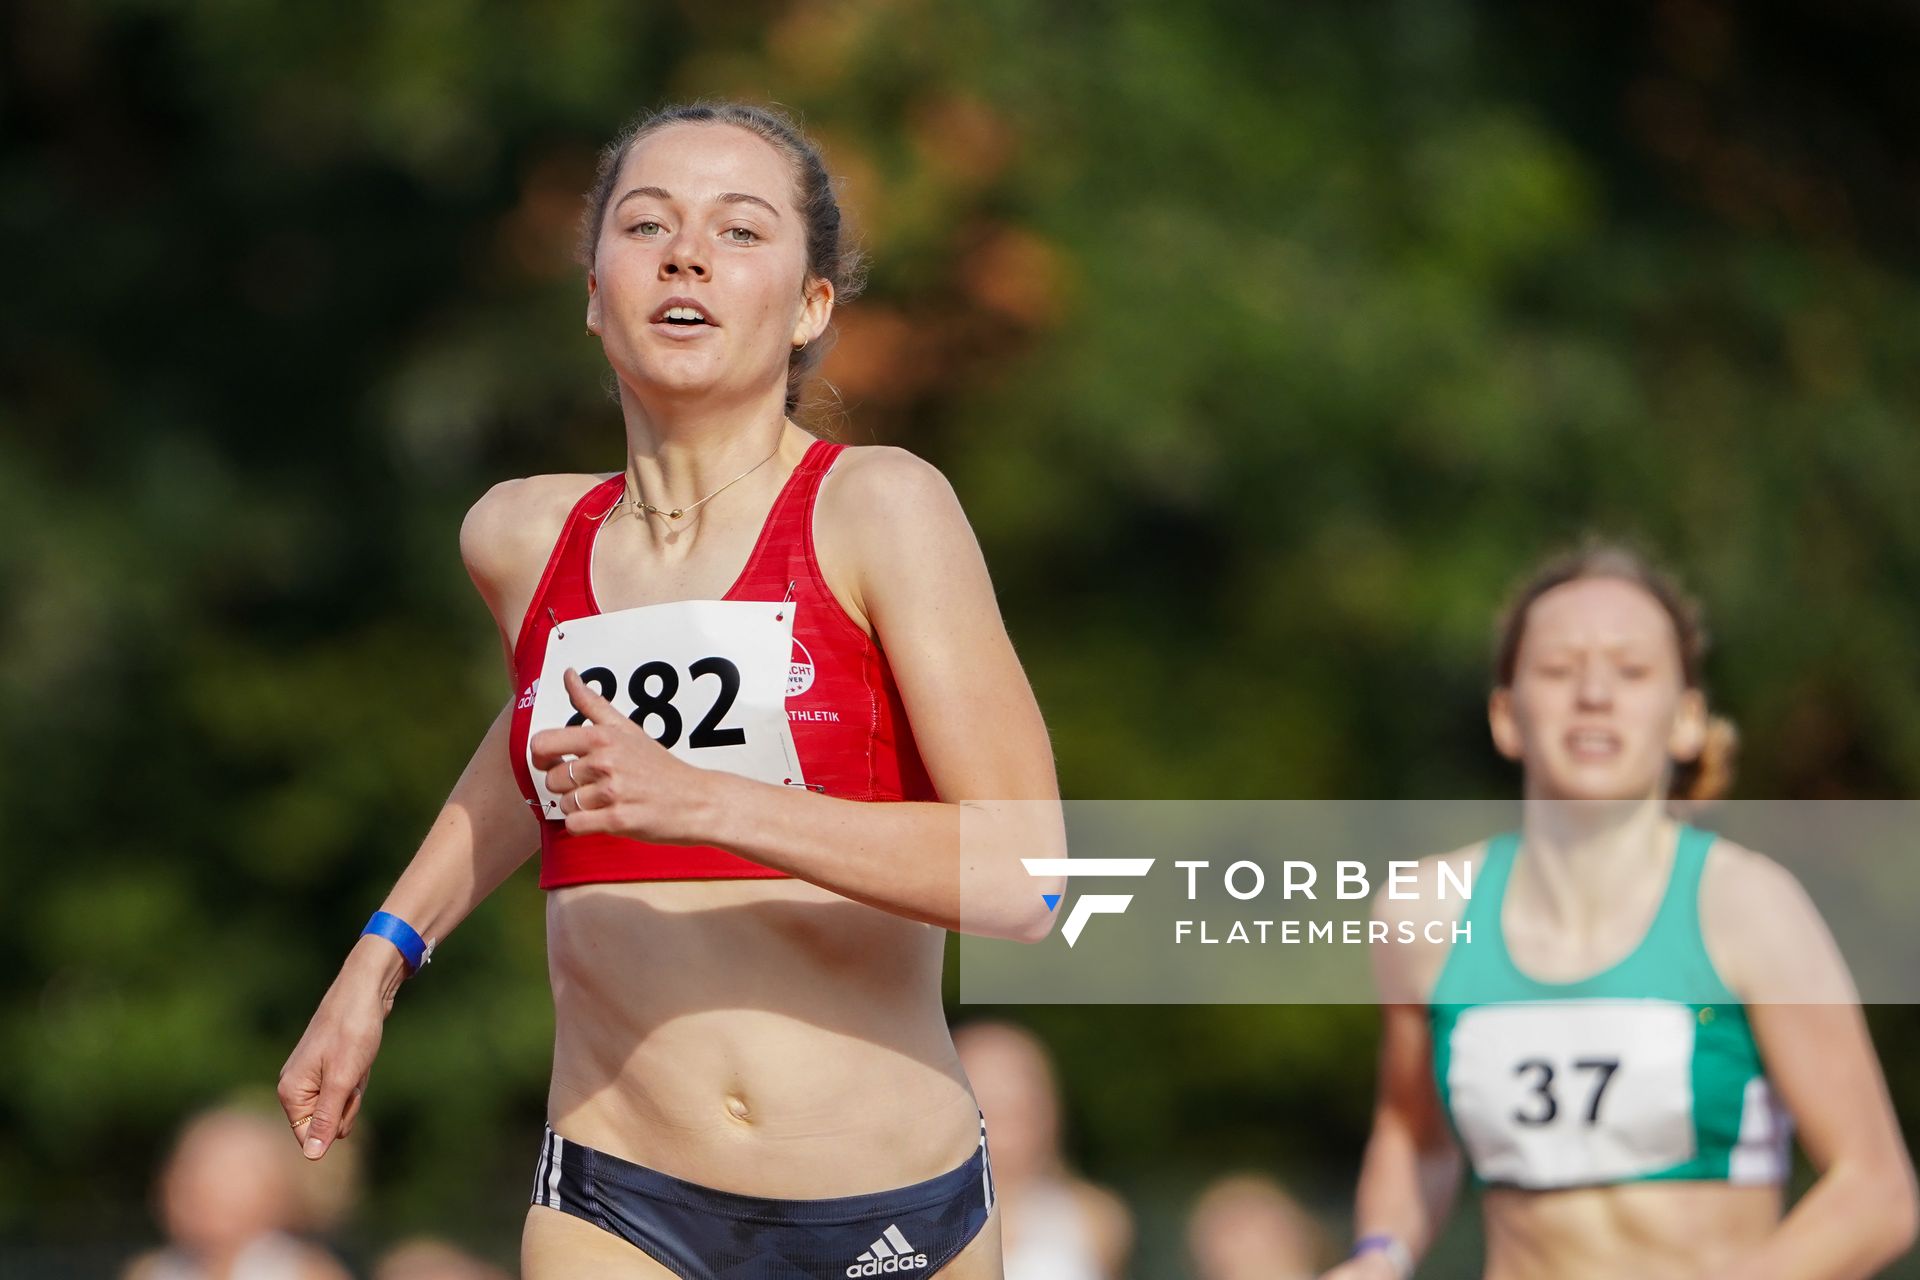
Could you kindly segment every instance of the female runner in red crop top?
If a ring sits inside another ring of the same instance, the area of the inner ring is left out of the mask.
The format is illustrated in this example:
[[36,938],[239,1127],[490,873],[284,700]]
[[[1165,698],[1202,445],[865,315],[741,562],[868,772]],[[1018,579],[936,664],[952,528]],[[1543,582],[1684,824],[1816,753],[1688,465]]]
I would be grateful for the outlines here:
[[[628,456],[622,474],[539,476],[500,484],[473,508],[461,533],[462,557],[497,619],[515,690],[383,908],[437,942],[541,843],[557,1033],[549,1115],[522,1245],[527,1280],[579,1276],[1000,1276],[1000,1253],[982,1125],[942,1017],[940,979],[945,929],[1032,940],[1048,931],[1048,907],[1018,857],[1062,851],[1055,776],[1044,724],[1004,629],[982,557],[952,492],[935,469],[899,449],[827,445],[788,420],[834,306],[852,284],[830,181],[814,148],[777,113],[726,105],[671,109],[646,119],[606,151],[586,230],[588,320],[618,377]],[[405,962],[384,937],[361,937],[281,1075],[280,1097],[310,1157],[349,1132]],[[962,801],[1035,800],[1003,853],[958,839]]]

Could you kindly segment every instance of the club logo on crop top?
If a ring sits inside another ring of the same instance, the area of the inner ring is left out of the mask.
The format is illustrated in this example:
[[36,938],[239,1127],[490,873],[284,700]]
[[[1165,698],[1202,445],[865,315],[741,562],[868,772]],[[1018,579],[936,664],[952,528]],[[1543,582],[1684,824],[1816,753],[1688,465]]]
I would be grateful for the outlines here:
[[[797,636],[794,641],[794,650],[787,678],[787,697],[791,699],[806,694],[815,684],[816,669],[810,654]],[[839,710],[817,707],[807,708],[789,708],[786,714],[789,722],[840,723]]]
[[787,678],[786,696],[790,698],[804,694],[814,684],[815,668],[810,654],[802,642],[796,636],[793,642],[793,652]]

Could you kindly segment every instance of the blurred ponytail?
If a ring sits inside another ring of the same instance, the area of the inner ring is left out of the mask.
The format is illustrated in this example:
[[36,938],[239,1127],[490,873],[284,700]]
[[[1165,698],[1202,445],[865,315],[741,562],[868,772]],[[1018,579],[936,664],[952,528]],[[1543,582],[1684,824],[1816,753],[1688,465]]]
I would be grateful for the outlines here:
[[1703,804],[1723,798],[1731,789],[1739,747],[1739,733],[1733,722],[1725,716],[1714,714],[1709,716],[1700,753],[1693,761],[1675,761],[1670,793],[1672,800]]

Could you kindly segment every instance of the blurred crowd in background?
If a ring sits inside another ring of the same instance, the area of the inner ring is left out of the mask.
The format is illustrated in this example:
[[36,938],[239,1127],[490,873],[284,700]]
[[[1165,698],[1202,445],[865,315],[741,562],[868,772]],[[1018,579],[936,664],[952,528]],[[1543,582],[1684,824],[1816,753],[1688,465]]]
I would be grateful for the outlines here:
[[[192,1116],[180,1132],[154,1184],[153,1213],[166,1243],[127,1262],[121,1280],[347,1280],[357,1274],[376,1280],[508,1280],[510,1273],[444,1239],[408,1238],[376,1254],[361,1271],[350,1267],[341,1244],[362,1192],[357,1149],[351,1141],[339,1144],[324,1162],[309,1162],[288,1138],[280,1112],[255,1105],[227,1105]],[[1123,1196],[1082,1176],[1064,1151],[1059,1083],[1046,1045],[1035,1033],[1012,1023],[981,1020],[956,1029],[956,1045],[988,1122],[1008,1280],[1121,1280],[1134,1274],[1135,1216]],[[1191,1280],[1308,1280],[1332,1261],[1330,1233],[1270,1174],[1249,1171],[1223,1175],[1205,1186],[1187,1211],[1185,1232]]]
[[[126,1280],[348,1280],[354,1273],[326,1243],[353,1215],[360,1192],[357,1160],[344,1146],[337,1161],[308,1162],[287,1139],[279,1113],[235,1104],[197,1114],[186,1123],[156,1180],[153,1209],[166,1243],[131,1260],[121,1273]],[[422,1237],[403,1240],[378,1255],[363,1274],[374,1280],[507,1280],[508,1273],[443,1240]]]

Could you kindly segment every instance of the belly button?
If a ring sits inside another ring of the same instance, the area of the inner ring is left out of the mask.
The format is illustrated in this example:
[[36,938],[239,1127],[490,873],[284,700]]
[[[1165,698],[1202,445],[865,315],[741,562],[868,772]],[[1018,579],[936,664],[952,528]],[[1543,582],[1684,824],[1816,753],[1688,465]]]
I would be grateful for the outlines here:
[[749,1107],[744,1099],[733,1095],[727,1095],[725,1105],[728,1113],[736,1120],[746,1123],[749,1119]]

